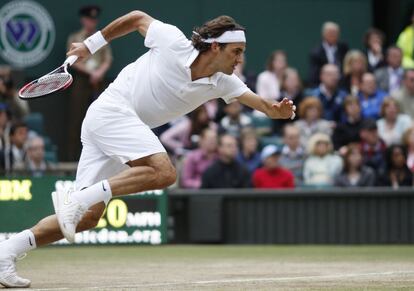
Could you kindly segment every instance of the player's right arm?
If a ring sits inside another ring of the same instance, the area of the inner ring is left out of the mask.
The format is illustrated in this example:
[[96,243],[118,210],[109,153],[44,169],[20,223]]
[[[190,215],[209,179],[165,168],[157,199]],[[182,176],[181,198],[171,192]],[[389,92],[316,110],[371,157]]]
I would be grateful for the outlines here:
[[[115,39],[135,31],[138,31],[141,35],[145,37],[149,26],[155,19],[143,12],[138,10],[136,10],[118,18],[113,21],[103,29],[101,31],[102,35],[107,42],[109,42]],[[73,55],[77,55],[80,59],[88,57],[90,54],[90,52],[84,43],[80,42],[81,43],[72,43],[68,52],[67,51],[67,56]]]

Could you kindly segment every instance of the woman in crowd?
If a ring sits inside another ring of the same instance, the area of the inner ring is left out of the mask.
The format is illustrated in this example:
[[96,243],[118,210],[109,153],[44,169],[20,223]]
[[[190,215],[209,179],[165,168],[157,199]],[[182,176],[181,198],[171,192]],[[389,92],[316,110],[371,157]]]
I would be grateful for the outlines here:
[[258,142],[257,135],[254,129],[250,127],[245,127],[247,128],[242,129],[240,137],[240,145],[241,149],[239,152],[237,159],[240,164],[241,164],[252,173],[260,166],[261,162],[260,152],[258,150]]
[[189,117],[186,117],[179,121],[167,130],[161,134],[160,139],[164,146],[170,151],[177,157],[183,155],[186,151],[194,148],[197,144],[199,140],[199,136],[204,128],[211,128],[217,131],[217,124],[211,121],[205,106],[202,105],[190,113]]
[[287,56],[285,52],[280,50],[277,50],[272,53],[268,60],[267,65],[266,71],[259,74],[257,79],[256,88],[258,95],[266,99],[270,99],[277,100],[280,96],[280,92],[281,82],[286,69],[288,67]]
[[400,108],[398,102],[394,99],[390,98],[386,98],[383,102],[381,108],[381,114],[382,118],[377,121],[378,132],[380,136],[386,144],[388,146],[395,144],[402,144],[402,137],[405,131],[412,125],[412,121],[409,115],[400,113]]
[[370,168],[363,165],[363,161],[361,149],[359,144],[355,143],[349,144],[346,148],[344,158],[343,156],[344,164],[344,168],[341,174],[335,178],[335,186],[344,187],[359,187],[374,186],[376,181],[375,180],[375,175],[374,171]]
[[333,147],[330,137],[323,133],[317,133],[311,137],[308,143],[308,151],[309,157],[305,160],[303,174],[304,172],[304,184],[307,186],[334,186],[334,178],[342,171],[342,159],[338,156],[332,153]]
[[341,81],[341,88],[349,93],[353,95],[357,95],[362,81],[362,77],[364,73],[368,70],[367,64],[367,60],[364,54],[358,50],[351,50],[345,55],[343,69],[343,77]]
[[332,126],[330,122],[321,118],[322,114],[322,105],[320,101],[317,97],[306,97],[300,105],[299,108],[299,115],[300,119],[295,122],[295,125],[300,129],[300,135],[301,145],[305,148],[311,136],[316,133],[324,133],[331,136],[332,132]]
[[403,145],[406,147],[407,151],[407,165],[410,170],[410,171],[414,173],[414,125],[406,130],[403,136]]
[[364,43],[366,50],[365,52],[368,63],[368,71],[373,72],[377,69],[386,65],[384,57],[383,49],[385,38],[384,33],[378,29],[374,28],[369,28],[365,34],[364,39]]
[[413,186],[413,175],[407,166],[407,152],[404,146],[400,145],[392,145],[387,149],[385,157],[386,157],[386,166],[380,173],[378,181],[378,186],[390,186],[394,188],[397,188],[405,186]]

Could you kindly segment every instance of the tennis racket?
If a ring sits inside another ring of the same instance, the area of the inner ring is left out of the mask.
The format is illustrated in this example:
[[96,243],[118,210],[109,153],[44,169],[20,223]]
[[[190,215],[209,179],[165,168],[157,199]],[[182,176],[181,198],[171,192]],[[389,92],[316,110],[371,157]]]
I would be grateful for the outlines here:
[[29,83],[22,87],[19,91],[19,97],[26,100],[36,98],[43,97],[55,92],[65,89],[70,86],[73,80],[71,74],[67,72],[68,67],[74,64],[79,57],[74,55],[68,57],[65,61],[60,67],[45,75]]

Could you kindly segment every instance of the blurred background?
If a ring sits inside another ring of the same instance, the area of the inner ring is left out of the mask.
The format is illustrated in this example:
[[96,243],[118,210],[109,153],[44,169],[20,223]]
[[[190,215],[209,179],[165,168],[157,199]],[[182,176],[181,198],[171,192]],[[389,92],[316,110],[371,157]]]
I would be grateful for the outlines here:
[[[138,32],[116,40],[92,58],[71,68],[75,81],[68,90],[28,102],[18,99],[17,91],[24,83],[41,76],[62,63],[70,43],[83,40],[116,18],[135,9],[143,10],[155,18],[177,26],[190,39],[193,28],[219,15],[229,15],[246,28],[247,48],[243,62],[234,73],[261,97],[278,101],[285,97],[293,100],[298,109],[295,120],[272,120],[237,103],[226,105],[220,100],[211,101],[186,116],[154,130],[169,153],[179,172],[177,183],[171,188],[112,201],[96,232],[78,235],[77,243],[145,243],[156,244],[168,242],[253,243],[414,243],[414,197],[412,193],[414,164],[414,0],[346,0],[204,1],[88,1],[74,0],[68,5],[58,1],[4,1],[0,3],[0,164],[0,222],[15,217],[12,224],[0,223],[0,241],[52,211],[49,193],[58,187],[71,187],[81,149],[80,138],[81,123],[88,107],[125,66],[147,51]],[[39,210],[29,215],[31,209]]]

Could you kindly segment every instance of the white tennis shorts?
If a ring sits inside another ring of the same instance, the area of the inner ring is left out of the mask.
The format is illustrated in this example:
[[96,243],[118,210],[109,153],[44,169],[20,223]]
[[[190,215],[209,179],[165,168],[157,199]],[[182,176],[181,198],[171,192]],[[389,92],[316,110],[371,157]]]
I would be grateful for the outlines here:
[[89,107],[82,125],[81,136],[81,140],[83,147],[77,170],[75,186],[76,191],[90,186],[104,179],[107,179],[130,167],[125,162],[134,160],[157,153],[166,152],[164,148],[157,137],[146,124],[143,123],[133,110],[123,105],[112,104],[103,102],[98,99]]

